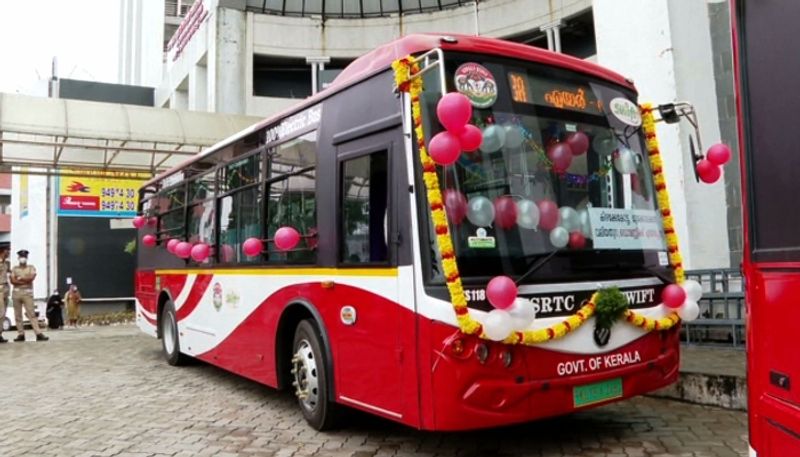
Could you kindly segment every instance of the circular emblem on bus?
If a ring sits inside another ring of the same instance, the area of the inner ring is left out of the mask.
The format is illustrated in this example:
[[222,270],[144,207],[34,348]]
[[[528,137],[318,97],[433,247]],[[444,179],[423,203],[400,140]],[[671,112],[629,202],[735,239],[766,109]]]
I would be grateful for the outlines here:
[[341,308],[340,314],[340,318],[343,324],[348,325],[354,325],[356,321],[357,317],[356,310],[353,306],[348,305]]
[[222,285],[218,282],[213,285],[213,302],[214,308],[218,311],[220,310],[223,301],[222,296]]
[[489,108],[494,104],[497,98],[497,85],[495,79],[489,70],[477,63],[465,63],[458,67],[455,73],[454,80],[456,89],[470,100],[473,106],[477,108]]
[[610,106],[610,110],[615,117],[625,124],[635,127],[641,126],[642,122],[640,110],[636,104],[626,98],[618,97],[611,100],[609,106]]

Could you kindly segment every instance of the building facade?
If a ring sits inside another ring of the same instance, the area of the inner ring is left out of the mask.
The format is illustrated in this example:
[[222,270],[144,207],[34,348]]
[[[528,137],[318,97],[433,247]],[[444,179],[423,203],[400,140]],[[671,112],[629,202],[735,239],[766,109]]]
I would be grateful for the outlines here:
[[[663,103],[685,100],[695,105],[702,125],[701,143],[706,147],[720,140],[735,147],[736,137],[732,122],[732,77],[727,3],[713,0],[707,2],[587,0],[542,1],[538,0],[361,0],[195,0],[163,50],[138,58],[163,64],[160,82],[156,85],[155,106],[258,116],[273,115],[319,90],[353,59],[382,44],[407,34],[423,32],[477,34],[522,42],[597,62],[635,80],[643,102]],[[738,177],[731,165],[726,168],[727,176],[712,186],[696,183],[689,151],[690,125],[683,123],[679,125],[659,125],[673,205],[687,268],[715,268],[738,264],[741,245],[738,200]],[[163,31],[164,11],[142,11],[141,21],[156,21],[151,27]]]

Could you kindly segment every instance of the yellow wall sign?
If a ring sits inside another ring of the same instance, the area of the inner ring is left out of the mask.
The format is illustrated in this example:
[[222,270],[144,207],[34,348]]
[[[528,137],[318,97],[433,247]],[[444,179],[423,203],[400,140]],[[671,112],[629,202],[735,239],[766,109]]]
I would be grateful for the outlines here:
[[62,173],[57,180],[58,191],[57,214],[61,216],[102,217],[132,217],[136,215],[138,203],[138,189],[151,175],[144,174],[98,171],[77,171],[73,170]]

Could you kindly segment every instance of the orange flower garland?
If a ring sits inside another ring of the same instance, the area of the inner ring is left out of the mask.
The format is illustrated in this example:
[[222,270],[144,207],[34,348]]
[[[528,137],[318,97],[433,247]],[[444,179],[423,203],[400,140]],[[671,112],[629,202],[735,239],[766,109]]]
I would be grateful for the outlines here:
[[[462,333],[487,338],[480,323],[470,315],[455,256],[455,252],[450,234],[443,200],[436,171],[436,165],[427,152],[422,124],[420,97],[423,87],[422,79],[417,76],[419,72],[419,63],[411,56],[397,60],[392,64],[395,74],[395,82],[398,90],[409,93],[411,100],[412,119],[423,172],[423,180],[426,186],[427,196],[446,282],[459,327]],[[580,327],[594,314],[599,291],[596,292],[578,311],[561,322],[541,329],[512,332],[503,342],[510,344],[519,344],[532,345],[560,338]],[[648,331],[655,329],[665,330],[680,321],[676,314],[657,320],[649,319],[627,309],[625,313],[625,320]],[[659,192],[659,204],[664,200],[667,206],[660,206],[668,209],[668,201],[665,186]],[[651,156],[651,164],[654,157],[658,158],[657,142],[653,143],[656,151],[655,156],[650,149],[648,140],[648,150]],[[674,253],[677,254],[677,240],[675,239],[675,248]],[[671,260],[674,250],[670,250]]]

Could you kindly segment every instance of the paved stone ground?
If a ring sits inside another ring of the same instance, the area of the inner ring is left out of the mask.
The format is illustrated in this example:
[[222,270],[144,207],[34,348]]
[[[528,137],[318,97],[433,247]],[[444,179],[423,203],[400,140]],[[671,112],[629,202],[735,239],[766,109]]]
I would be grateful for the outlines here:
[[162,361],[159,342],[128,326],[50,332],[50,343],[11,343],[0,346],[0,456],[218,456],[410,456],[415,455],[481,457],[554,456],[625,457],[648,456],[746,456],[746,417],[744,413],[651,398],[639,398],[565,417],[515,427],[468,433],[435,433],[421,432],[371,417],[356,415],[348,428],[332,433],[318,433],[306,426],[291,397],[203,364],[182,368],[171,368]]

